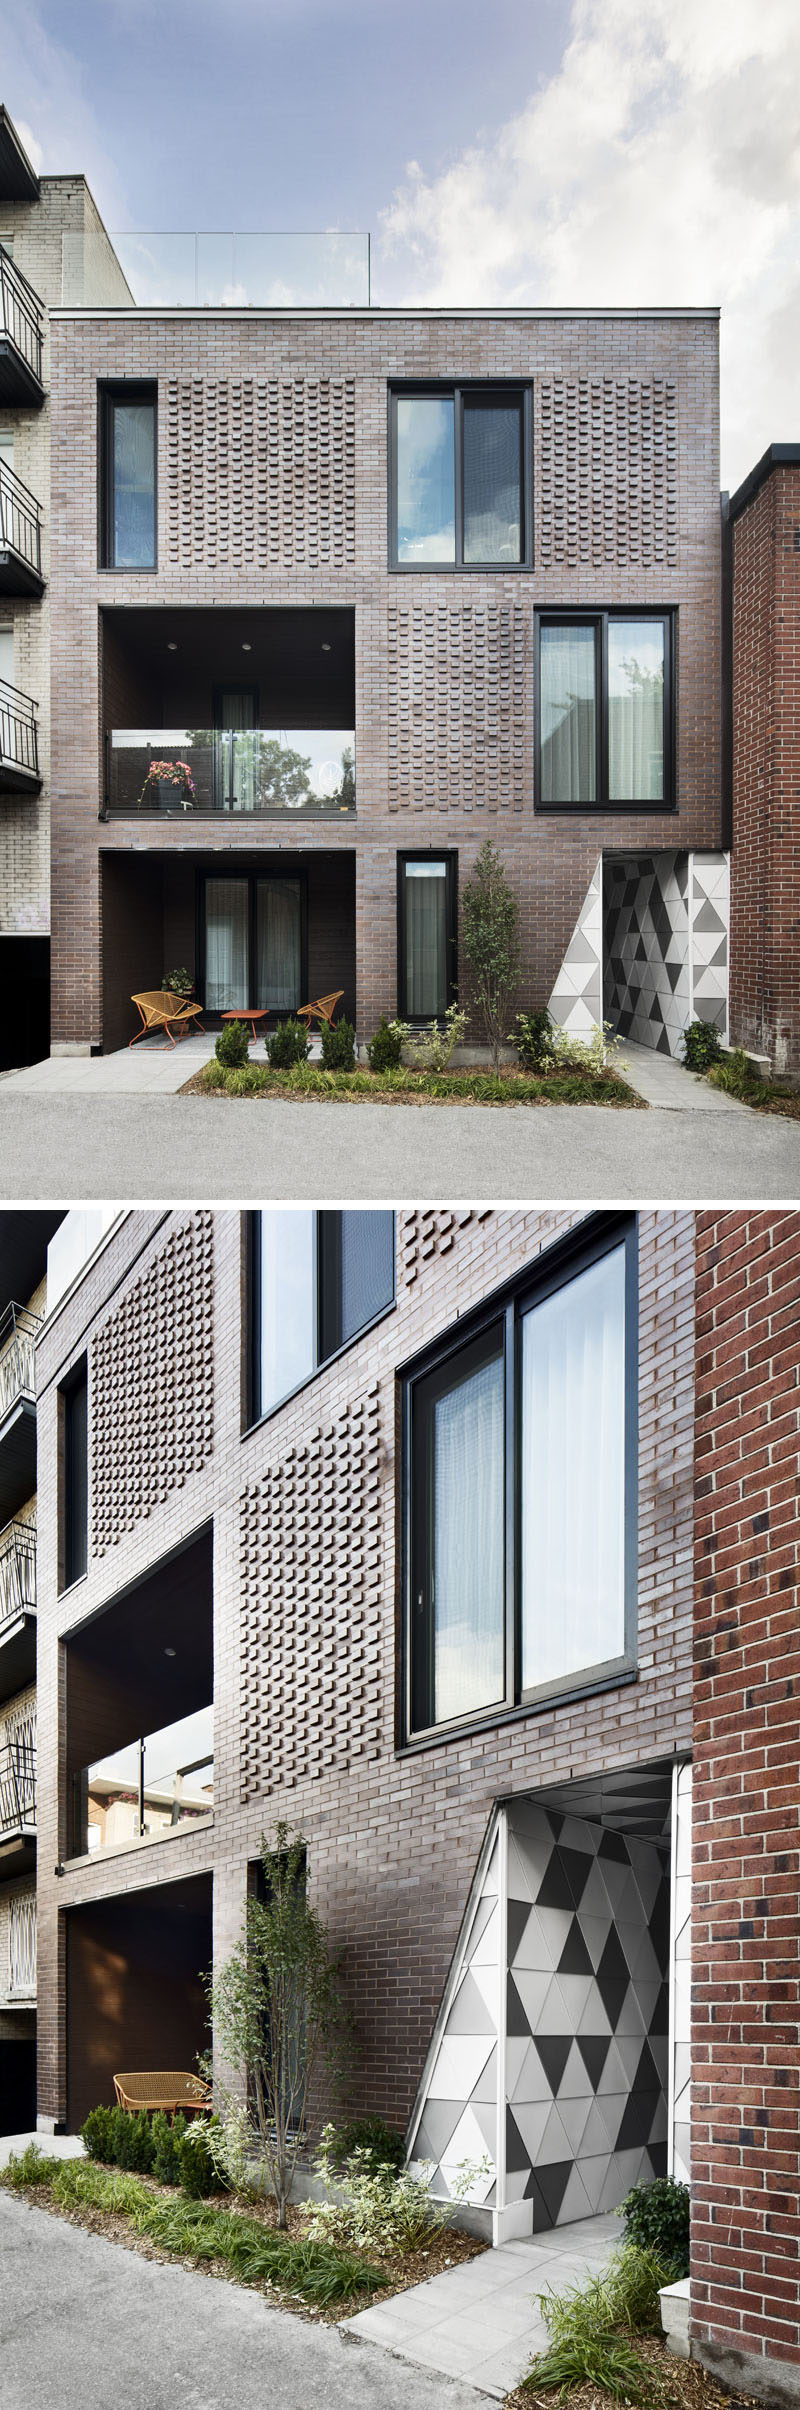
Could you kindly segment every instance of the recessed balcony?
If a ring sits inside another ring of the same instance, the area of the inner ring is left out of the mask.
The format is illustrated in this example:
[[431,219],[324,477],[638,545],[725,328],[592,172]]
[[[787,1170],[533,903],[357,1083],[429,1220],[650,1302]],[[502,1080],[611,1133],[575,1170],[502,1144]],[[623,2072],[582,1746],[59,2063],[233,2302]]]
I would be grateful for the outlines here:
[[43,1318],[11,1302],[0,1319],[0,1530],[9,1523],[36,1490],[36,1472],[35,1344]]
[[38,792],[42,783],[39,767],[36,703],[20,690],[0,678],[0,792]]
[[41,510],[37,499],[9,467],[0,460],[0,595],[23,598],[41,596],[45,583],[41,567]]
[[5,246],[0,242],[0,406],[29,409],[41,407],[45,398],[42,380],[42,306],[37,295],[15,263]]
[[36,1755],[35,1724],[32,1717],[9,1730],[0,1726],[0,1879],[6,1881],[29,1870],[35,1862],[36,1832]]
[[356,807],[354,737],[353,729],[247,728],[118,729],[107,732],[107,811],[114,816],[212,815],[317,817],[353,814]]
[[33,1526],[13,1521],[0,1535],[0,1700],[17,1694],[36,1678],[36,1532]]

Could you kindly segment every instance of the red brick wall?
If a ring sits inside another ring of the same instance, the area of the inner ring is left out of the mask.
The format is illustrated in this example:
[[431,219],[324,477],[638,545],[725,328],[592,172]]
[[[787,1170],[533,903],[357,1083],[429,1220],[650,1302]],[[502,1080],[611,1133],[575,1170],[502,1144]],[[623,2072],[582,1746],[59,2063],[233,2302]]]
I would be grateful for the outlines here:
[[733,1041],[770,1055],[778,1070],[800,1074],[800,464],[777,464],[733,522],[733,847],[731,871],[731,1032]]
[[[692,2321],[705,2355],[743,2353],[800,2365],[798,2150],[800,2140],[798,1953],[800,1654],[798,1650],[800,1213],[713,1211],[698,1215],[694,1714],[693,2097]],[[765,2387],[768,2402],[781,2399],[774,2374]]]

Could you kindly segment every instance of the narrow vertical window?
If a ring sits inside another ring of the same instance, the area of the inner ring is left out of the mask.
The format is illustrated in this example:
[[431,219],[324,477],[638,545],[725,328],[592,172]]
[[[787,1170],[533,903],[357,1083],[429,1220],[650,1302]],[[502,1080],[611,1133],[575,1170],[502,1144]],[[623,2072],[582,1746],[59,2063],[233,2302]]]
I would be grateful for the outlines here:
[[400,952],[398,988],[401,1015],[411,1021],[426,1021],[443,1016],[454,991],[455,913],[455,864],[451,857],[399,858]]
[[118,569],[153,570],[156,564],[156,400],[154,390],[138,388],[125,393],[112,390],[105,394],[103,440],[103,567]]
[[620,1245],[524,1314],[522,1323],[521,1488],[522,1528],[522,1689],[528,1690],[564,1681],[583,1670],[619,1659],[625,1650],[626,1360],[625,1305],[626,1249]]
[[463,423],[464,555],[465,564],[518,563],[522,560],[522,411],[520,401],[486,400],[464,396]]
[[397,403],[397,558],[404,563],[455,562],[455,412],[453,395],[401,396]]
[[597,713],[595,663],[596,643],[593,625],[544,625],[541,631],[540,684],[541,736],[541,798],[544,803],[594,803],[596,794]]
[[63,1391],[64,1434],[63,1523],[63,1571],[65,1589],[86,1574],[88,1553],[88,1406],[87,1369],[85,1360]]
[[394,1297],[394,1214],[374,1209],[350,1212],[271,1208],[254,1215],[252,1224],[253,1322],[252,1412],[256,1418],[268,1413],[392,1304]]
[[499,1324],[418,1385],[413,1402],[414,1530],[413,1538],[411,1707],[413,1728],[418,1730],[479,1711],[503,1700],[505,1685],[504,1604],[505,1455],[503,1327]]
[[664,794],[664,732],[665,630],[663,621],[614,618],[608,621],[608,728],[610,801],[662,801]]

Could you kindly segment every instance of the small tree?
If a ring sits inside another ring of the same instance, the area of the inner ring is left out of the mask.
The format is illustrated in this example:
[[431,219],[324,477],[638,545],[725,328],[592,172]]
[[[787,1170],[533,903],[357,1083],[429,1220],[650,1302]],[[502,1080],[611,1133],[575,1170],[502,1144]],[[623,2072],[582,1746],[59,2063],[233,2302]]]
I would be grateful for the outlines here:
[[272,1847],[262,1835],[261,1854],[266,1897],[248,1900],[245,1933],[219,1976],[208,1981],[215,2040],[245,2081],[254,2112],[254,2137],[278,2208],[278,2226],[284,2229],[292,2178],[303,2136],[310,2091],[323,2067],[334,2077],[341,2070],[346,2032],[339,1982],[340,1958],[330,1950],[324,1926],[306,1899],[305,1845],[301,1837],[290,1838],[286,1824],[279,1823]]
[[500,1048],[507,1033],[510,1010],[517,982],[520,956],[518,907],[497,849],[487,837],[463,891],[462,908],[463,951],[484,1028],[491,1050],[494,1073],[498,1074]]

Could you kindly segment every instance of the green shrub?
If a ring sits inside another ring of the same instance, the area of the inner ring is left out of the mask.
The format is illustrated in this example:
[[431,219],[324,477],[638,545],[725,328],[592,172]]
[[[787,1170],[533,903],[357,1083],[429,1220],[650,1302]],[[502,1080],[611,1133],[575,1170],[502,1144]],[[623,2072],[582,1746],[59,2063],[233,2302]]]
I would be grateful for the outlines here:
[[162,980],[162,989],[188,999],[193,996],[194,988],[194,981],[185,966],[179,966],[168,972],[164,972]]
[[682,1039],[683,1053],[685,1066],[691,1071],[702,1074],[719,1061],[723,1052],[718,1031],[714,1024],[696,1018],[684,1031]]
[[172,2123],[164,2112],[158,2112],[153,2116],[152,2129],[154,2152],[152,2172],[157,2182],[167,2185],[177,2185],[181,2182],[180,2149],[187,2127],[187,2119],[182,2112],[177,2112]]
[[547,2351],[536,2361],[526,2384],[536,2396],[548,2390],[568,2390],[588,2383],[605,2389],[616,2401],[640,2404],[642,2410],[653,2410],[669,2398],[661,2379],[628,2338],[637,2334],[660,2334],[659,2290],[672,2277],[672,2267],[655,2251],[628,2240],[614,2253],[606,2269],[560,2295],[549,2291],[538,2298],[550,2340]]
[[297,1064],[305,1062],[308,1054],[309,1040],[305,1025],[294,1018],[290,1017],[280,1023],[275,1031],[268,1034],[265,1041],[267,1055],[272,1069],[290,1070]]
[[53,2172],[58,2163],[42,2153],[37,2144],[30,2141],[21,2155],[11,2154],[4,2168],[0,2169],[0,2184],[13,2191],[20,2191],[29,2187],[49,2186],[52,2181]]
[[446,1011],[442,1023],[433,1019],[426,1028],[409,1032],[409,1049],[412,1053],[415,1066],[424,1071],[436,1074],[446,1070],[457,1046],[462,1044],[467,1028],[468,1014],[453,1001]]
[[650,2363],[623,2337],[604,2334],[554,2344],[535,2362],[533,2370],[523,2383],[523,2390],[530,2390],[535,2401],[546,2391],[558,2391],[559,2397],[590,2384],[622,2405],[637,2405],[637,2410],[664,2410],[676,2401]]
[[346,1018],[342,1018],[335,1024],[323,1023],[322,1028],[322,1059],[325,1070],[352,1071],[355,1067],[355,1028]]
[[80,2132],[87,2154],[91,2159],[107,2164],[114,2164],[116,2160],[116,2129],[115,2120],[118,2112],[109,2106],[99,2106],[89,2112]]
[[244,1021],[235,1020],[224,1023],[215,1040],[215,1052],[217,1060],[226,1068],[235,1069],[243,1067],[248,1061],[249,1027]]
[[622,2213],[628,2242],[653,2253],[669,2272],[661,2281],[677,2281],[689,2275],[690,2192],[687,2185],[668,2178],[659,2178],[649,2184],[634,2188],[622,2203]]
[[518,1013],[511,1042],[516,1046],[519,1058],[525,1068],[532,1071],[542,1071],[554,1060],[553,1027],[548,1008],[541,1006],[530,1011]]
[[181,2190],[191,2200],[201,2200],[217,2192],[221,2187],[221,2179],[216,2167],[209,2144],[209,2120],[198,2118],[189,2121],[178,2146],[178,2157]]
[[382,1014],[378,1028],[367,1047],[367,1053],[370,1069],[376,1074],[396,1069],[400,1066],[402,1047],[409,1034],[408,1025],[397,1019],[390,1022]]
[[133,2115],[121,2109],[109,2113],[114,2121],[113,2136],[113,2160],[121,2169],[133,2172],[148,2173],[152,2171],[154,2156],[154,2146],[149,2115],[145,2110]]
[[402,2135],[376,2114],[360,2119],[350,2119],[333,2131],[328,2154],[334,2168],[343,2168],[357,2150],[361,2153],[363,2162],[373,2174],[388,2166],[398,2175],[405,2164],[405,2147]]

